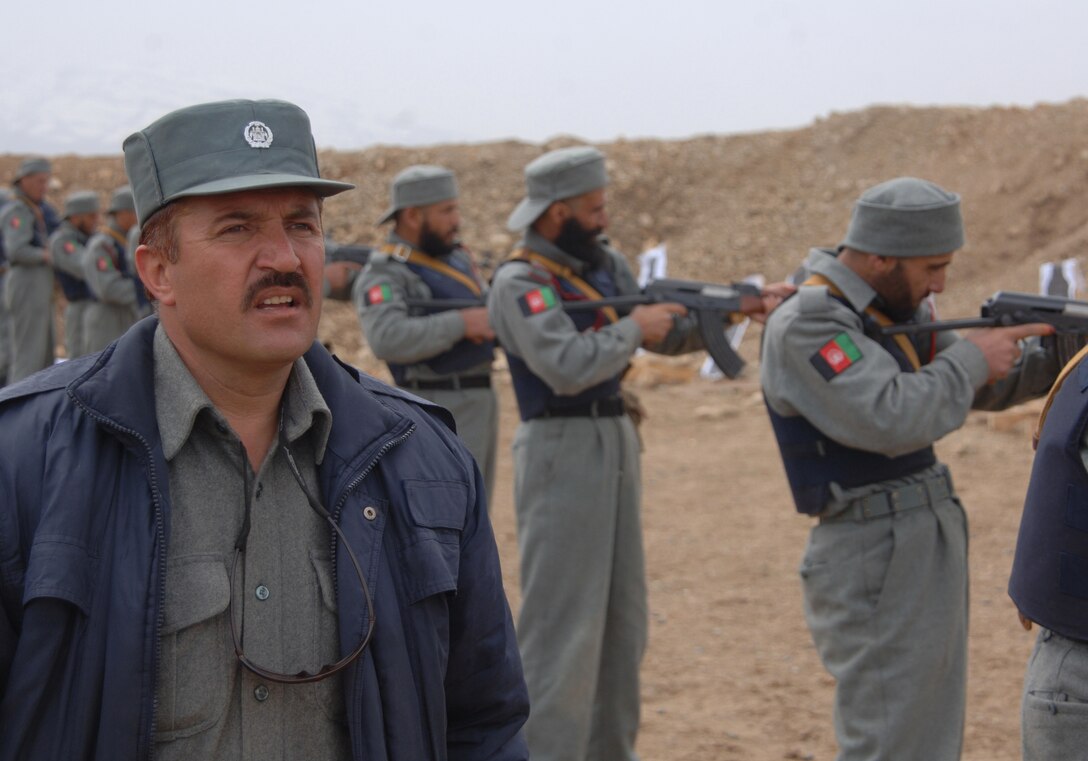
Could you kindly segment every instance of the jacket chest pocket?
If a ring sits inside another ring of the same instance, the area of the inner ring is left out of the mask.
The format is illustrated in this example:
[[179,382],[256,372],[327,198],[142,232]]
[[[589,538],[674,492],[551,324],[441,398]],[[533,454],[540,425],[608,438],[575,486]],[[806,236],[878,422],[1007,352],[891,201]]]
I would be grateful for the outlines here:
[[206,730],[220,721],[226,709],[235,671],[235,661],[227,617],[230,598],[230,586],[224,558],[219,555],[193,555],[178,558],[168,564],[166,598],[156,694],[159,702],[156,726],[156,742],[163,742],[193,735]]
[[413,604],[431,595],[455,592],[458,586],[459,561],[462,532],[465,524],[468,501],[468,485],[462,482],[408,480],[403,483],[409,519],[400,548],[407,568],[406,583],[409,603]]

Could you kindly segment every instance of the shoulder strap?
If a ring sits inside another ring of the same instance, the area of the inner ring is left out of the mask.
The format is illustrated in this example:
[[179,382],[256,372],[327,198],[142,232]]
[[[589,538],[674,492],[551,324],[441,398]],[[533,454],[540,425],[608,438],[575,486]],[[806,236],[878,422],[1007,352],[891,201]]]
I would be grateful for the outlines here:
[[[916,370],[920,369],[921,365],[916,349],[905,334],[897,334],[892,336],[911,364]],[[844,296],[842,292],[831,280],[820,274],[812,274],[802,285],[825,285],[831,294],[840,298]],[[864,311],[882,327],[887,327],[893,325],[894,321],[871,304]]]
[[386,243],[380,247],[379,251],[395,259],[431,269],[462,284],[476,295],[482,295],[482,289],[479,283],[472,278],[445,263],[403,244]]
[[[507,259],[523,261],[540,266],[556,277],[560,277],[569,282],[583,295],[590,301],[600,300],[604,298],[593,286],[574,273],[572,269],[538,253],[526,248],[516,249]],[[615,323],[620,319],[614,307],[604,307],[600,310],[611,323]]]
[[1046,398],[1044,405],[1032,436],[1033,449],[1037,449],[1040,438],[1041,432],[1052,403],[1067,377],[1088,354],[1088,346],[1085,346],[1064,366],[1057,377]]

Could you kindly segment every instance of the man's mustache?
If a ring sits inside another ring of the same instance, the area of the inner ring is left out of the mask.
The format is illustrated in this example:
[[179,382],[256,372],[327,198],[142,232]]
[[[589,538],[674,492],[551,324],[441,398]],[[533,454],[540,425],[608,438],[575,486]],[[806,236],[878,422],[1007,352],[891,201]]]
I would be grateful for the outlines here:
[[312,306],[312,297],[307,280],[299,272],[274,272],[266,275],[247,289],[243,302],[243,311],[250,308],[261,291],[271,288],[296,288],[301,291],[304,305],[308,307]]

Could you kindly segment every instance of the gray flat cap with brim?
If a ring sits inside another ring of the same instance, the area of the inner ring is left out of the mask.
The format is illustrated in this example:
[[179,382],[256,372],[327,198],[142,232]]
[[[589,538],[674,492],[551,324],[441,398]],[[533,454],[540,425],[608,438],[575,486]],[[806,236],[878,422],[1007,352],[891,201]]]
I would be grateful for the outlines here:
[[66,218],[80,214],[94,213],[99,211],[100,207],[98,195],[93,191],[84,190],[72,192],[65,198],[64,205],[64,217]]
[[856,203],[848,230],[842,245],[856,250],[881,256],[906,257],[932,256],[950,253],[964,246],[965,240],[959,195],[945,190],[931,182],[911,177],[901,177],[877,185],[865,191]]
[[140,225],[153,214],[171,202],[184,197],[216,195],[240,191],[284,187],[306,187],[321,196],[329,196],[354,188],[352,184],[322,179],[319,173],[316,151],[308,117],[302,109],[290,103],[274,100],[231,100],[191,106],[170,113],[126,139],[123,146],[126,171],[133,190]]
[[576,146],[549,152],[533,160],[525,168],[527,195],[512,212],[506,226],[512,231],[520,231],[530,226],[552,203],[584,194],[606,186],[608,182],[604,156],[598,149],[588,146]]
[[131,186],[125,185],[113,191],[107,211],[113,213],[120,211],[135,211],[135,204],[134,195]]
[[52,169],[51,163],[47,158],[38,156],[25,158],[21,163],[14,178],[16,182],[21,179],[30,175],[40,173],[51,173]]
[[386,223],[399,211],[406,208],[425,206],[458,197],[458,188],[453,172],[443,167],[430,165],[414,165],[403,170],[394,177],[391,186],[391,206],[378,221],[379,225]]

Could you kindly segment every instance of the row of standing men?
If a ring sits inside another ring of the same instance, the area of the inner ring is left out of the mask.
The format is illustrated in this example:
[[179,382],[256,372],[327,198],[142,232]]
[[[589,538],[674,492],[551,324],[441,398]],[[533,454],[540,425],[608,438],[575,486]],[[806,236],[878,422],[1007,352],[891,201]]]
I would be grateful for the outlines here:
[[[527,195],[510,216],[507,226],[522,236],[487,288],[459,237],[458,189],[452,172],[437,166],[411,166],[393,179],[391,206],[378,223],[393,223],[387,239],[358,276],[336,264],[329,273],[340,289],[348,280],[365,336],[377,356],[389,363],[395,382],[452,410],[464,439],[493,486],[497,419],[490,365],[497,339],[506,353],[521,420],[513,445],[522,599],[517,631],[532,708],[525,733],[533,759],[632,759],[639,720],[639,665],[647,640],[647,606],[640,523],[638,411],[619,384],[638,347],[674,354],[702,348],[692,319],[677,305],[564,313],[562,303],[638,292],[625,259],[601,236],[607,224],[605,157],[593,147],[575,147],[547,153],[525,167]],[[959,338],[950,332],[888,337],[880,329],[891,323],[933,321],[929,295],[943,291],[948,268],[965,239],[959,196],[925,180],[903,176],[868,189],[857,201],[842,245],[811,250],[805,266],[811,277],[793,293],[780,283],[766,289],[760,319],[766,319],[760,379],[798,513],[817,517],[801,569],[807,621],[822,662],[836,680],[834,724],[842,761],[900,758],[954,761],[961,754],[965,716],[967,631],[967,519],[948,470],[934,455],[933,443],[963,424],[970,409],[999,409],[1047,393],[1061,368],[1055,349],[1038,339],[1050,329],[1040,325],[980,330]],[[1074,708],[1086,685],[1061,672],[1061,661],[1083,636],[1063,623],[1080,609],[1067,572],[1059,583],[1060,526],[1029,499],[1014,578],[1014,600],[1044,627],[1025,685],[1023,722],[1025,758],[1062,758],[1084,738]],[[485,297],[488,306],[443,311],[433,301]],[[1067,437],[1084,436],[1084,416]]]
[[69,359],[102,350],[151,309],[132,266],[130,253],[140,237],[132,191],[127,185],[114,191],[105,212],[107,219],[103,225],[99,195],[92,191],[74,191],[66,197],[61,216],[45,198],[53,172],[48,159],[33,157],[23,161],[15,175],[10,196],[3,198],[0,212],[0,384],[16,382],[52,364],[55,358],[54,279],[65,296],[65,351]]

